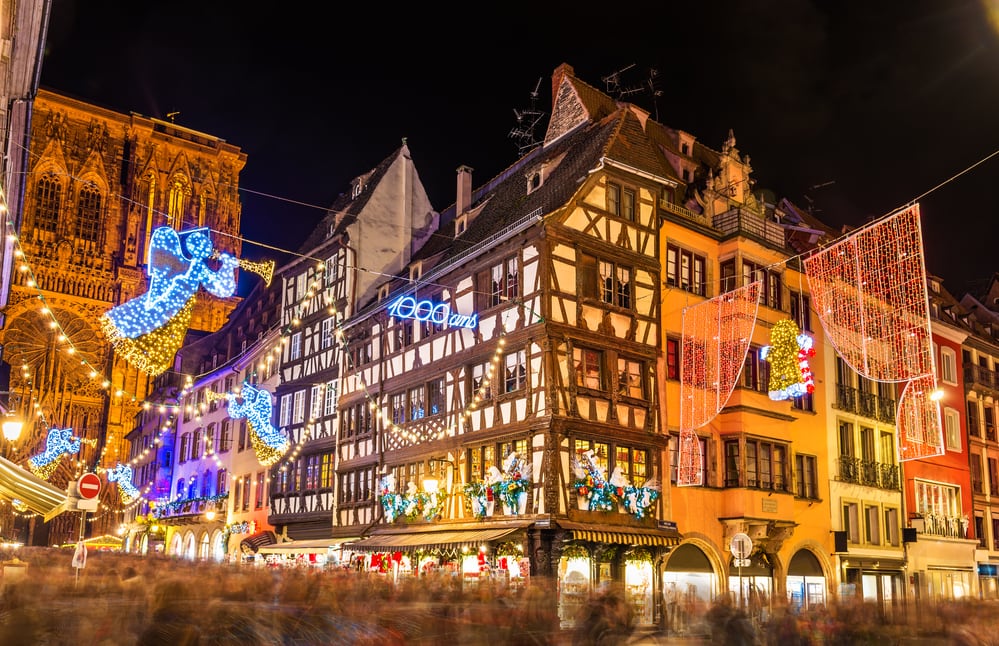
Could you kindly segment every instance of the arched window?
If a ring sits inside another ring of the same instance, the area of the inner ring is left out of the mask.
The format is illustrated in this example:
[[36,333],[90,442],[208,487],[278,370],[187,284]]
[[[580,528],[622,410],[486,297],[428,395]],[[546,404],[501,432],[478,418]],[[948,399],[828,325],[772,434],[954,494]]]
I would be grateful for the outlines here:
[[56,232],[61,204],[61,192],[62,186],[53,173],[48,173],[38,180],[35,191],[36,204],[35,215],[35,227],[46,231]]
[[76,222],[76,237],[88,241],[96,242],[98,238],[102,197],[96,186],[88,184],[80,190],[77,207]]
[[196,222],[188,222],[184,219],[188,211],[189,191],[188,184],[185,178],[178,176],[172,179],[170,185],[168,199],[168,224],[178,230],[184,229],[187,225],[196,225]]

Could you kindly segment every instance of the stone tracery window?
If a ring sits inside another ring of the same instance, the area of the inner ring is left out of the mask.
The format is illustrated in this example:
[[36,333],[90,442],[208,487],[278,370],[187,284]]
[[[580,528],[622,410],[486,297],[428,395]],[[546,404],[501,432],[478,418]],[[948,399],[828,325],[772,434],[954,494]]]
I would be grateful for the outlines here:
[[62,194],[62,186],[53,173],[47,173],[38,180],[35,191],[36,202],[35,217],[35,225],[40,229],[56,233],[61,204]]
[[81,188],[77,203],[76,224],[76,236],[83,240],[94,242],[98,241],[98,237],[100,226],[102,197],[96,186],[92,184],[88,184]]

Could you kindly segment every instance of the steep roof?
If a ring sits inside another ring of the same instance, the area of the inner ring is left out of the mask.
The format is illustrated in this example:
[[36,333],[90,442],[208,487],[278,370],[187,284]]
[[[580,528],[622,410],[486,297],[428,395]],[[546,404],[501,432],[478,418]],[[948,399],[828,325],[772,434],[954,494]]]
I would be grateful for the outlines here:
[[[327,240],[343,232],[346,227],[353,223],[369,201],[375,187],[384,177],[388,170],[396,160],[403,156],[409,157],[409,150],[405,140],[400,147],[369,171],[354,178],[351,184],[351,190],[340,194],[334,201],[326,214],[309,235],[299,249],[300,253],[307,254],[314,250]],[[359,184],[361,188],[359,192],[355,190]]]

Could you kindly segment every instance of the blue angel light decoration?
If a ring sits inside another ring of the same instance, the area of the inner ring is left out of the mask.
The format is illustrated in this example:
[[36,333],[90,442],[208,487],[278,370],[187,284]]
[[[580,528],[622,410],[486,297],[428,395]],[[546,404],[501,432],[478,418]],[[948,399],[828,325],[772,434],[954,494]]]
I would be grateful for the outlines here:
[[43,452],[28,459],[29,470],[37,476],[47,480],[57,468],[59,459],[65,454],[78,453],[81,447],[81,439],[74,437],[72,428],[60,429],[51,427],[46,439],[46,447]]
[[272,409],[271,392],[244,382],[239,395],[229,393],[224,396],[228,399],[228,413],[231,419],[247,418],[250,434],[250,439],[258,460],[262,466],[269,466],[280,460],[289,447],[289,442],[283,433],[271,425]]
[[218,254],[219,270],[212,270],[206,261],[215,257],[214,247],[205,227],[179,232],[165,226],[154,230],[151,236],[147,267],[149,288],[147,292],[111,309],[100,318],[101,326],[109,341],[121,356],[151,376],[156,376],[168,368],[182,343],[191,319],[196,294],[202,286],[213,295],[224,298],[234,295],[236,287],[235,269],[240,263],[239,259],[225,253]]
[[139,490],[132,484],[133,470],[130,466],[118,462],[113,469],[107,470],[107,478],[109,482],[117,482],[122,503],[127,505],[138,498],[140,494]]

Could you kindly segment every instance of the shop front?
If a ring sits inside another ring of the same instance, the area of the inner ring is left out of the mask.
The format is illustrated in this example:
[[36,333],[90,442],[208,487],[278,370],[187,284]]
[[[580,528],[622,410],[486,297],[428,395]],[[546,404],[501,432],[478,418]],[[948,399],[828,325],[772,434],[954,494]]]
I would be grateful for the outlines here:
[[708,557],[702,549],[693,543],[684,543],[670,552],[666,561],[662,577],[664,594],[664,624],[669,633],[681,635],[689,633],[695,625],[699,623],[718,594],[719,586],[719,576]]
[[796,552],[789,563],[786,584],[786,588],[789,604],[797,612],[817,609],[823,607],[827,604],[827,579],[818,558],[809,550],[803,549]]
[[351,561],[355,569],[382,573],[396,580],[405,577],[445,574],[460,578],[463,587],[473,586],[486,582],[517,586],[530,576],[530,562],[525,553],[526,530],[530,522],[507,523],[484,526],[480,524],[467,526],[451,525],[426,531],[413,531],[414,528],[387,527],[363,539],[343,546],[345,556],[352,552]]
[[668,551],[679,543],[680,538],[675,532],[640,528],[610,527],[569,522],[561,522],[560,526],[567,531],[567,542],[562,549],[558,567],[558,615],[561,628],[566,629],[574,626],[591,595],[613,588],[620,589],[631,609],[636,626],[651,626],[658,623],[661,611],[657,602],[660,597],[660,586],[656,576],[657,566]]
[[268,565],[278,567],[293,567],[316,568],[327,570],[348,568],[350,561],[349,544],[359,540],[359,537],[347,537],[343,538],[330,538],[306,540],[294,540],[265,545],[258,548],[257,553],[265,560]]

